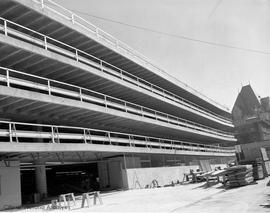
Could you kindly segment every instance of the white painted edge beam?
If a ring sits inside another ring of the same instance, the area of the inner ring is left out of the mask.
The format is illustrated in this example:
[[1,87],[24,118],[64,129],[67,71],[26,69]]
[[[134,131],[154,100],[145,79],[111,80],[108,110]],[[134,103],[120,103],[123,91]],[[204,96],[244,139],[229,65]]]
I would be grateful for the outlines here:
[[76,144],[68,143],[70,144],[45,143],[47,144],[41,143],[20,143],[0,142],[0,150],[4,150],[4,152],[9,153],[30,153],[49,152],[53,153],[60,152],[96,152],[119,153],[129,153],[162,154],[185,155],[213,156],[233,156],[236,154],[228,153],[219,153],[186,151],[180,150],[163,150],[151,148],[126,147],[122,147],[111,145],[84,144]]

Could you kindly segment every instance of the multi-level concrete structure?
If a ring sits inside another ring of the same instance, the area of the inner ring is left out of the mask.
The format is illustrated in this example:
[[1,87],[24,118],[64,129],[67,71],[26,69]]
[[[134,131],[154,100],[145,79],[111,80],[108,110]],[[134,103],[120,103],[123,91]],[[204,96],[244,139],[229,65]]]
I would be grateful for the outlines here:
[[[49,0],[0,0],[0,7],[0,127],[0,147],[3,163],[0,169],[0,176],[12,177],[3,184],[19,187],[21,181],[22,193],[7,192],[0,194],[1,208],[6,204],[20,205],[21,195],[27,200],[26,195],[36,192],[47,194],[51,183],[56,184],[58,174],[88,174],[90,178],[98,176],[100,180],[100,188],[133,188],[134,178],[129,168],[158,167],[172,165],[189,165],[194,159],[230,157],[234,156],[234,149],[230,147],[236,141],[232,133],[233,127],[229,111],[156,67],[146,58],[122,42],[66,9]],[[11,198],[7,194],[14,197],[15,203],[9,203]],[[64,163],[70,166],[56,166]],[[64,178],[61,184],[65,184]],[[21,180],[19,174],[21,170]]]

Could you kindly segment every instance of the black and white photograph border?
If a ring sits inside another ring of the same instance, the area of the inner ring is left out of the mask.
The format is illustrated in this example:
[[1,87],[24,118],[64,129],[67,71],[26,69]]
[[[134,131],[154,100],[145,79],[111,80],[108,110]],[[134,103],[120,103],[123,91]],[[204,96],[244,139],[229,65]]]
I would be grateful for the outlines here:
[[0,211],[7,212],[89,212],[160,212],[164,213],[191,212],[223,213],[230,212],[269,212],[270,138],[270,89],[268,85],[270,62],[270,31],[268,26],[270,18],[270,2],[266,0],[139,0],[135,1],[117,0],[0,0]]

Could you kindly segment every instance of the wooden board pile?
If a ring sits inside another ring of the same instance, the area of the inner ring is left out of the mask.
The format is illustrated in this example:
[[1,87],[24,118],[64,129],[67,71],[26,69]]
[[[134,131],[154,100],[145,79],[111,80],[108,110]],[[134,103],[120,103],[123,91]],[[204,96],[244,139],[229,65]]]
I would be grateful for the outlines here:
[[264,178],[264,176],[262,162],[257,162],[253,164],[253,174],[254,180],[259,180]]
[[254,181],[253,174],[253,170],[252,165],[240,165],[231,167],[225,169],[226,171],[226,176],[225,174],[226,180],[226,186],[229,187],[234,187],[247,185],[253,182]]
[[244,165],[248,164],[253,166],[253,176],[254,180],[257,180],[264,179],[263,163],[261,160],[257,159],[256,160],[244,161],[239,162],[239,164]]

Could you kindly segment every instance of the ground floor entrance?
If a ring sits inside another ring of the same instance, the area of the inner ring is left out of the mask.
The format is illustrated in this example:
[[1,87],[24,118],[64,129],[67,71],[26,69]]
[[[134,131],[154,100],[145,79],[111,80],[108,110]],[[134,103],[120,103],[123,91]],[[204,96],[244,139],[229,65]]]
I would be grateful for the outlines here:
[[[45,167],[46,173],[46,183],[47,189],[46,196],[56,196],[60,194],[71,193],[82,193],[87,191],[96,190],[100,190],[97,163],[85,163],[83,164],[73,164],[52,166],[52,165]],[[36,173],[38,168],[33,165],[33,167],[22,167],[20,171],[21,173],[21,183],[22,203],[24,204],[37,202],[43,198],[36,194],[38,194],[37,178]]]
[[22,204],[26,204],[35,203],[47,197],[52,197],[68,193],[80,194],[91,191],[98,191],[117,190],[123,188],[122,171],[122,164],[119,158],[115,159],[112,159],[94,162],[82,163],[68,163],[56,165],[24,165],[20,167],[21,188]]
[[[74,162],[68,161],[64,162],[48,162],[36,161],[30,162],[16,161],[16,163],[6,162],[3,161],[0,166],[0,181],[1,186],[0,203],[0,209],[5,209],[15,207],[24,204],[30,204],[37,203],[44,200],[56,199],[60,194],[73,193],[76,195],[81,195],[86,192],[93,191],[103,191],[122,190],[140,188],[147,188],[153,181],[157,182],[159,186],[164,186],[173,183],[178,183],[182,181],[184,174],[192,170],[196,171],[199,168],[198,161],[206,158],[195,156],[185,156],[149,154],[123,154],[104,158],[98,160],[86,162]],[[229,159],[214,158],[210,160],[213,167],[226,163]]]

